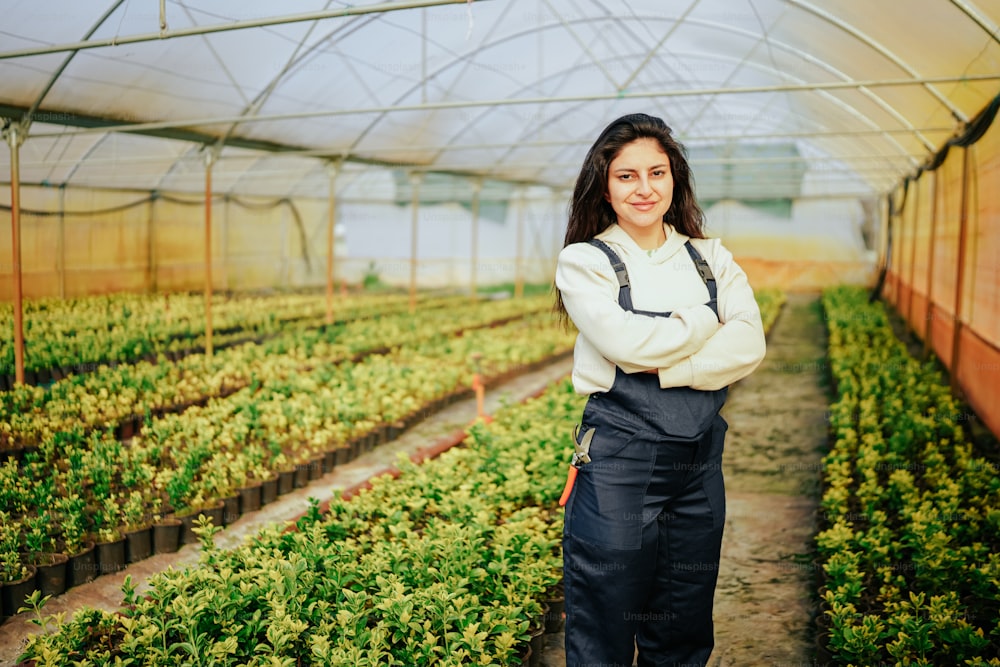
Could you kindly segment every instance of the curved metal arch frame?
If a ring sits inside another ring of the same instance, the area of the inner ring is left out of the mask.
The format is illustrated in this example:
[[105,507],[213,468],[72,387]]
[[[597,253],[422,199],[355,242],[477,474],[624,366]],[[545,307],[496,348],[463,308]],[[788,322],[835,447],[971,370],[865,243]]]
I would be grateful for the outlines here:
[[[79,49],[69,51],[69,53],[60,65],[54,72],[25,115],[21,120],[22,124],[30,124],[32,117],[67,67],[79,51]],[[85,34],[81,41],[87,41],[114,13],[127,0],[114,0],[113,3],[90,29]]]
[[[797,7],[831,24],[871,48],[914,78],[919,78],[919,74],[898,56],[883,45],[870,37],[859,29],[829,13],[803,0],[782,0],[791,5]],[[924,83],[923,86],[944,106],[948,109],[956,120],[964,124],[969,118],[956,107],[933,85]]]
[[988,24],[988,20],[983,16],[981,11],[973,4],[964,0],[950,0],[952,4],[962,11],[968,17],[979,26],[996,42],[1000,45],[1000,26]]
[[[894,108],[868,89],[864,88],[858,88],[861,92],[869,97],[894,118],[905,128],[913,133],[929,151],[933,151],[933,146],[913,125]],[[823,61],[806,52],[785,43],[771,40],[764,38],[769,40],[771,45],[776,46],[821,68],[844,81],[851,81],[850,77]],[[692,23],[740,34],[751,38],[761,36],[750,30],[743,30],[722,24],[695,19]],[[917,165],[917,160],[887,133],[883,133],[883,138],[888,140],[899,149],[901,155],[909,158],[913,166]],[[846,103],[823,91],[817,91],[843,107]],[[868,121],[874,129],[882,129],[866,116],[857,112],[863,123]],[[745,65],[749,62],[745,57],[739,66]],[[692,54],[701,57],[706,57],[704,53]],[[486,110],[481,116],[489,113],[493,110]],[[647,64],[651,58],[647,58],[643,65]],[[857,111],[852,106],[847,109]],[[656,47],[662,46],[663,40]],[[738,67],[732,71],[738,71]]]
[[[20,121],[27,136],[27,130],[31,123],[33,115],[37,112],[45,98],[55,85],[63,73],[80,50],[72,50],[53,73],[40,93]],[[107,9],[85,34],[82,41],[87,41],[117,10],[126,0],[115,0],[111,6]],[[64,184],[69,182],[80,166],[94,150],[104,142],[108,135],[103,135],[90,146],[63,179]]]
[[[872,40],[859,31],[851,32],[854,27],[840,20],[835,17],[832,17],[835,25],[840,28],[849,32],[854,38],[859,39],[866,42],[871,47],[874,43]],[[969,19],[974,21],[990,34],[987,26],[981,20],[977,20],[974,16],[970,14],[966,7],[957,0],[951,0],[952,4],[962,9],[965,14]],[[806,11],[810,9],[816,10],[814,9],[816,8],[801,0],[787,0],[788,3]],[[556,24],[548,24],[544,26],[540,26],[532,30],[526,31],[527,33],[531,33],[551,27],[556,27]],[[87,154],[91,154],[94,149],[102,143],[103,139],[97,142],[88,150]],[[897,57],[890,52],[886,51],[880,51],[884,57],[888,53],[894,57]],[[923,83],[923,85],[929,89],[933,86],[927,83]],[[863,90],[867,92],[867,93],[871,93],[870,89],[860,88],[858,90]],[[425,85],[426,81],[422,79],[419,85]],[[752,35],[756,35],[759,33],[754,33],[751,31],[746,31]],[[99,27],[100,23],[106,20],[106,16],[95,28]],[[109,10],[108,15],[112,14],[114,10]],[[114,6],[120,6],[121,2],[117,2],[118,4]],[[824,61],[819,61],[817,58],[816,62],[822,63]],[[991,35],[996,39],[997,39],[997,35]],[[377,120],[373,122],[373,125],[379,121]],[[51,80],[55,82],[56,77]],[[775,44],[775,41],[770,43]],[[889,108],[892,108],[890,104]]]
[[[276,90],[281,79],[292,71],[297,64],[306,58],[329,39],[343,30],[347,29],[357,22],[366,23],[375,20],[378,16],[359,15],[350,17],[346,23],[329,32],[300,55],[298,53],[319,22],[313,22],[302,39],[298,43],[294,52],[286,64],[261,90],[245,107],[240,115],[249,118],[256,114],[266,101]],[[161,188],[166,179],[170,177],[178,163],[182,162],[196,153],[207,149],[206,145],[195,145],[178,157],[172,165],[164,171],[157,183],[157,188]],[[216,142],[212,150],[220,152],[228,139],[238,126],[240,122],[233,122]],[[228,191],[231,192],[243,175],[240,175]],[[207,35],[200,35],[204,40],[208,40]],[[252,165],[243,172],[252,170]]]
[[[864,125],[874,130],[882,130],[877,124],[854,107],[826,91],[820,90],[815,92],[830,100],[831,103],[840,107],[849,115],[855,117]],[[916,166],[918,160],[901,146],[897,140],[890,134],[881,131],[879,136],[898,148],[898,157],[905,157],[910,160],[912,166]],[[727,59],[716,55],[714,59],[723,61],[730,60],[739,64],[753,67],[771,74],[777,73],[770,67],[761,63],[749,62],[735,58]],[[570,110],[583,108],[589,102],[578,102],[571,106]],[[565,71],[551,73],[548,78],[555,78],[563,75]],[[479,115],[483,116],[493,113],[494,109],[487,109]],[[810,117],[795,114],[799,117],[808,121],[815,120]],[[907,122],[908,130],[916,132],[916,128]],[[682,55],[695,55],[701,57],[706,57],[704,53],[689,54],[685,53]],[[464,129],[453,136],[453,139],[462,136]],[[447,149],[442,149],[435,157],[439,157]],[[552,118],[549,123],[554,122],[558,119]],[[868,139],[864,139],[863,143],[869,143]],[[499,166],[503,158],[497,160]],[[619,57],[628,58],[628,54]]]
[[[481,45],[475,50],[443,65],[430,74],[426,79],[431,80],[454,66],[466,61],[488,48],[516,39],[531,36],[540,31],[565,27],[559,21],[528,29],[506,35]],[[777,46],[795,55],[806,58],[812,63],[822,67],[844,81],[850,81],[851,79],[828,63],[787,44],[770,40],[771,46]],[[902,120],[906,126],[912,128],[916,136],[929,150],[933,150],[928,141],[907,121],[897,109],[868,89],[865,89],[867,95],[888,113],[898,120]],[[730,27],[723,24],[695,19],[687,19],[690,23],[752,37],[762,37],[761,33]],[[364,138],[387,116],[389,112],[381,112],[361,133],[351,146],[352,152]],[[427,83],[422,80],[396,97],[397,104]],[[603,17],[587,17],[573,20],[568,23],[588,23],[607,20]],[[667,17],[642,17],[646,20],[673,20]],[[522,87],[522,90],[539,84],[537,80],[530,84]],[[480,113],[480,117],[492,113],[492,108]],[[908,68],[908,73],[916,78],[916,72]],[[616,17],[617,22],[623,21],[623,17]],[[953,106],[949,104],[946,105],[950,112]],[[800,0],[785,0],[796,3]],[[462,135],[460,132],[451,138]],[[629,17],[632,21],[637,17]],[[873,127],[877,127],[872,121]],[[861,117],[865,116],[858,112]]]

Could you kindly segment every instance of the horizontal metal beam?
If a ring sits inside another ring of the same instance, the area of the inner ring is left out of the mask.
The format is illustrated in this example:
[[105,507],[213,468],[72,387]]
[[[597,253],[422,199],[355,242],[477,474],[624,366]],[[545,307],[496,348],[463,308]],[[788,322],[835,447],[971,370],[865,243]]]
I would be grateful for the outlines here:
[[70,133],[61,132],[39,133],[31,136],[40,137],[63,136],[101,131],[139,132],[195,126],[226,125],[232,123],[250,123],[400,112],[465,109],[469,108],[570,103],[627,99],[653,99],[712,95],[717,96],[782,92],[806,92],[883,87],[891,87],[946,83],[963,83],[1000,80],[1000,72],[992,74],[938,77],[820,82],[807,84],[780,84],[776,85],[683,89],[640,92],[611,92],[600,94],[554,97],[515,98],[469,101],[432,102],[419,104],[316,110],[251,116],[221,116],[141,123],[124,123],[97,129],[85,129]]
[[[892,163],[906,162],[905,167],[909,168],[909,156],[864,155],[846,156],[814,156],[791,155],[787,156],[758,156],[689,158],[688,163],[698,165],[787,164],[798,163],[817,164],[835,162],[860,162],[864,161],[886,163],[880,166],[890,167]],[[128,157],[120,157],[86,158],[87,165],[106,165],[117,166],[129,164],[152,164],[166,162],[162,156],[150,155]],[[63,159],[30,161],[21,160],[20,164],[25,168],[69,166],[79,163],[79,158],[67,158]],[[266,157],[241,155],[228,155],[220,154],[215,163],[217,170],[225,171],[225,162],[252,162],[260,165]],[[555,168],[566,168],[572,165],[581,166],[578,162],[555,163],[547,162],[530,162],[490,163],[498,168],[527,166],[532,167],[551,166]],[[439,165],[419,165],[407,162],[395,164],[389,162],[378,165],[387,168],[400,168],[416,170],[441,169]],[[282,158],[288,154],[279,154]],[[191,160],[199,160],[196,156]]]
[[[868,199],[881,194],[874,191],[840,192],[828,195],[816,194],[795,196],[795,201],[838,199]],[[150,189],[130,188],[69,184],[66,190],[82,190],[121,193],[134,193],[138,195],[149,195]],[[368,196],[362,197],[352,197],[338,194],[338,201],[345,204],[365,204],[385,202],[394,204],[395,198],[374,199]],[[177,190],[161,191],[161,194],[191,194],[196,196],[189,204],[194,205],[203,205],[203,185],[200,181],[197,188],[190,190]],[[739,198],[740,201],[764,201],[788,198],[764,194],[748,194]],[[571,187],[543,185],[539,187],[550,187],[562,194],[555,195],[557,200],[569,200]],[[51,190],[53,186],[45,182],[21,181],[22,187],[37,187]],[[525,201],[549,203],[553,201],[553,196],[535,196],[527,195]],[[323,202],[329,201],[327,194],[313,196],[296,194],[296,198],[311,199]],[[244,195],[229,193],[219,193],[218,197],[223,200]],[[0,189],[9,190],[10,182],[0,180]],[[37,211],[22,209],[26,216],[35,215]],[[66,210],[65,215],[72,217],[82,213]],[[0,202],[0,211],[9,210],[9,205]],[[483,201],[510,201],[510,199],[500,200],[483,197]],[[267,197],[267,194],[253,193],[254,195]],[[275,194],[274,197],[282,197],[286,195]],[[709,196],[710,201],[716,199]]]
[[[465,169],[479,173],[502,173],[506,171],[525,169],[543,169],[580,171],[581,163],[575,162],[569,163],[533,162],[531,163],[513,163],[509,165],[486,163],[480,163],[464,165],[450,165],[406,168],[410,171],[428,171],[442,169],[457,172]],[[910,170],[909,165],[862,165],[858,166],[820,167],[814,171],[827,173],[836,172],[852,173],[869,172],[890,172],[904,174]],[[731,163],[717,160],[688,160],[692,167],[705,166],[727,166],[731,164],[747,166],[753,166],[759,164],[752,161]],[[792,168],[804,172],[808,167],[792,160],[783,162],[765,163],[771,165],[766,172],[760,172],[762,176],[771,173],[782,167]],[[740,172],[729,172],[750,174],[755,173],[751,168]],[[697,169],[694,176],[698,177]]]
[[[228,147],[286,155],[299,155],[317,158],[333,158],[363,165],[386,168],[422,169],[429,168],[426,164],[409,163],[398,160],[387,161],[372,157],[345,155],[337,151],[317,151],[287,144],[262,140],[250,139],[238,136],[229,136],[224,144]],[[91,129],[95,131],[121,126],[121,121],[75,113],[40,110],[33,117],[38,122]],[[136,134],[209,146],[217,143],[218,137],[182,127],[134,132]],[[0,118],[16,119],[26,112],[28,108],[0,103]],[[50,138],[70,137],[84,132],[43,133]],[[516,179],[509,181],[515,185],[527,185],[536,184],[534,180]],[[431,169],[441,173],[465,177],[466,173],[453,173],[443,169]],[[254,156],[233,156],[232,159],[246,159]]]
[[[931,132],[954,133],[955,127],[927,127],[925,128],[900,128],[881,130],[853,130],[837,131],[754,133],[734,135],[680,135],[679,140],[687,146],[712,142],[717,143],[752,140],[795,139],[815,139],[863,136],[880,136],[886,134],[903,134],[907,135],[917,132],[927,133]],[[366,147],[357,152],[368,155],[383,153],[435,152],[445,150],[449,152],[464,151],[476,151],[494,149],[507,149],[512,144],[506,143],[440,144],[428,145]],[[594,140],[590,138],[566,141],[547,141],[521,142],[517,144],[517,149],[552,148],[574,146],[589,146]],[[294,150],[286,151],[289,155],[309,156],[340,154],[351,149],[347,147],[327,147],[307,149],[299,151]],[[895,156],[901,159],[906,156]]]
[[218,24],[158,32],[116,37],[0,52],[0,60],[90,49],[200,35],[229,31],[322,20],[401,10],[459,4],[463,5],[469,2],[481,2],[485,0],[403,0],[398,2],[388,2],[365,6],[349,6],[331,10],[311,12]]

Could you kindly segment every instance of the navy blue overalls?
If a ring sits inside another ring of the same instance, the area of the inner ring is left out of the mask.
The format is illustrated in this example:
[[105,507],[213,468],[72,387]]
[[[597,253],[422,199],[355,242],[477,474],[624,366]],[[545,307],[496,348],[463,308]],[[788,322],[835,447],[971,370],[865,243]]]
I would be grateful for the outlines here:
[[[591,428],[589,462],[578,466],[575,484],[566,505],[563,537],[567,667],[590,665],[631,667],[637,645],[640,666],[692,667],[706,664],[714,644],[712,611],[725,515],[725,499],[721,465],[726,423],[719,414],[728,390],[700,391],[686,387],[661,389],[656,373],[625,374],[619,367],[611,390],[589,396],[576,439],[578,444]],[[644,316],[667,317],[671,314],[633,309],[626,267],[614,251],[598,239],[590,241],[608,255],[619,280],[619,303],[623,309]],[[716,283],[709,266],[689,241],[685,246],[708,289],[712,308],[718,316]]]

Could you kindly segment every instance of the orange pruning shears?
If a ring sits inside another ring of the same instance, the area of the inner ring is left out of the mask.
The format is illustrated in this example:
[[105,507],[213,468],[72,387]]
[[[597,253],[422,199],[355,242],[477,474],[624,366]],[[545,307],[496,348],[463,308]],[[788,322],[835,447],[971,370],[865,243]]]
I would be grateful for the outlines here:
[[595,428],[590,428],[585,431],[582,438],[579,437],[579,424],[574,429],[573,435],[575,452],[569,467],[568,475],[565,486],[559,501],[559,506],[565,506],[568,501],[572,491],[580,465],[590,463],[591,459],[589,455],[589,451]]

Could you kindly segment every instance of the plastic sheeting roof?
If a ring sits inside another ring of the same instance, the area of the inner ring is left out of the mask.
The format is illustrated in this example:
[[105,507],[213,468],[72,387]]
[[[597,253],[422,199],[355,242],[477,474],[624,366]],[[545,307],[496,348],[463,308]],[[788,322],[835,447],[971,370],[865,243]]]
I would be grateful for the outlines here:
[[[213,175],[216,192],[326,197],[329,181],[327,158],[346,159],[339,188],[361,181],[371,165],[472,175],[563,189],[572,186],[586,150],[606,123],[624,112],[643,111],[663,116],[690,150],[700,197],[777,198],[841,193],[860,196],[883,194],[924,161],[1000,90],[1000,2],[983,0],[514,0],[376,2],[227,0],[7,0],[0,29],[0,115],[17,124],[31,116],[20,151],[22,183],[191,191],[203,189],[205,156],[218,150]],[[11,179],[10,151],[0,148],[0,182]]]

